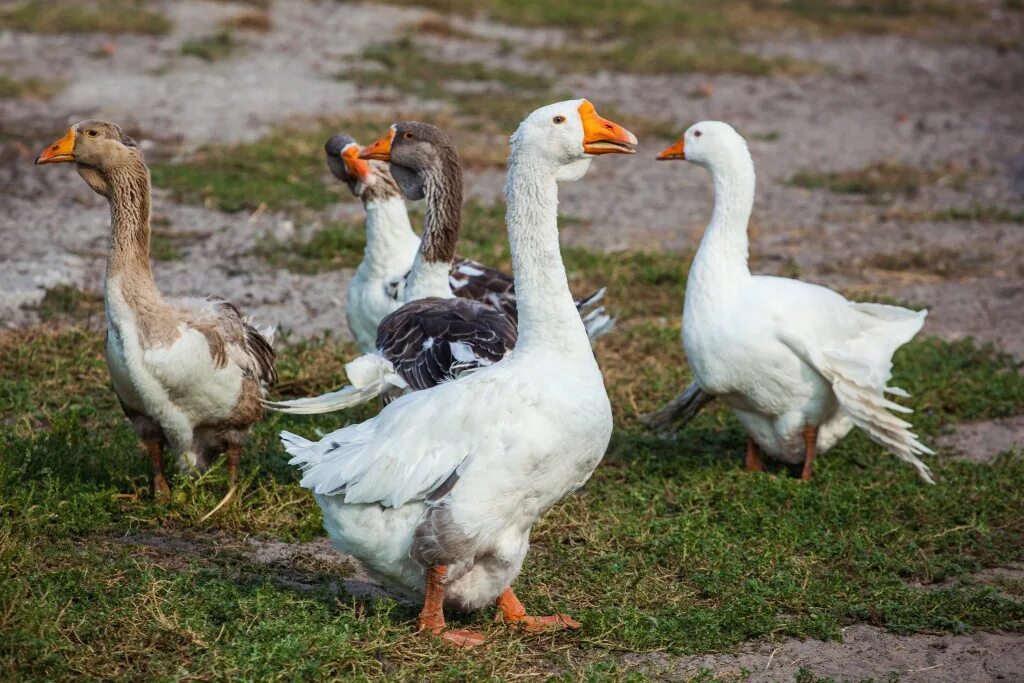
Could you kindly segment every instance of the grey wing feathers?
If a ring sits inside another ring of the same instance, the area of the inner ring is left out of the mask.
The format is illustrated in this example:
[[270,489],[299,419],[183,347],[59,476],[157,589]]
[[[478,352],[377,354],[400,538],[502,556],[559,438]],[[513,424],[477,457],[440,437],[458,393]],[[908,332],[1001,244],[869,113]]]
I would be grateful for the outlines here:
[[275,384],[277,377],[275,362],[276,356],[271,344],[273,337],[273,328],[261,332],[251,322],[233,303],[216,297],[208,297],[202,316],[192,325],[205,334],[213,347],[219,345],[221,353],[226,353],[249,375],[266,385]]
[[394,366],[396,372],[415,390],[436,386],[464,371],[486,366],[498,361],[514,347],[517,335],[515,326],[506,316],[492,308],[476,301],[461,299],[426,298],[411,302],[384,318],[378,328],[377,344],[378,352]]

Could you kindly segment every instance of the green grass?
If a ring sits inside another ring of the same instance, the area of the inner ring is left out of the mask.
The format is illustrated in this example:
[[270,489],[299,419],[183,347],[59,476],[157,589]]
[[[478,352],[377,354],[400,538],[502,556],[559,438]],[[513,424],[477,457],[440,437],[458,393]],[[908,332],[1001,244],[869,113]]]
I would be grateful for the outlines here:
[[62,87],[59,82],[33,78],[25,79],[16,79],[0,74],[0,99],[15,98],[25,98],[46,99],[57,93]]
[[213,34],[185,41],[181,46],[180,50],[183,55],[196,57],[208,62],[218,61],[229,57],[238,46],[238,42],[234,37],[232,33],[226,30],[222,30]]
[[99,315],[103,309],[103,300],[102,295],[96,292],[82,290],[72,285],[59,284],[46,290],[45,294],[39,304],[33,307],[44,322],[70,321],[83,322]]
[[535,54],[556,63],[560,69],[587,73],[599,68],[641,73],[677,73],[681,71],[735,72],[753,75],[802,74],[819,70],[816,65],[785,56],[762,56],[748,50],[750,41],[794,31],[810,34],[869,33],[896,33],[917,34],[938,26],[951,30],[974,18],[970,10],[953,1],[867,0],[852,3],[839,0],[758,0],[751,2],[711,3],[683,0],[668,3],[661,0],[607,0],[595,3],[557,3],[540,0],[518,0],[510,2],[494,0],[388,0],[394,4],[424,6],[470,16],[484,14],[499,21],[520,26],[553,26],[567,31],[566,45],[547,48]]
[[283,128],[256,142],[225,146],[210,146],[203,148],[182,163],[155,163],[150,166],[154,185],[170,188],[175,199],[207,204],[228,212],[251,211],[261,207],[278,210],[300,207],[322,209],[338,201],[342,189],[346,195],[349,191],[330,177],[323,159],[323,144],[334,133],[342,130],[367,143],[380,136],[391,122],[383,118],[368,120],[351,120],[313,126],[305,129]]
[[[148,492],[148,467],[109,387],[100,334],[75,328],[0,334],[0,562],[6,571],[0,589],[0,679],[34,680],[75,678],[310,678],[453,680],[519,677],[604,680],[637,675],[615,658],[621,652],[659,650],[675,654],[725,651],[753,638],[838,638],[843,625],[863,621],[900,633],[953,633],[981,629],[1024,631],[1024,606],[1016,583],[983,584],[968,578],[973,571],[1024,560],[1024,459],[1006,456],[986,465],[929,459],[940,483],[929,488],[907,467],[856,432],[819,460],[814,483],[803,484],[783,471],[755,476],[740,469],[744,438],[738,423],[721,406],[707,410],[676,440],[661,440],[642,429],[637,416],[662,404],[690,379],[678,343],[678,313],[689,257],[662,253],[603,254],[567,248],[566,263],[574,290],[609,284],[608,303],[620,317],[618,329],[597,348],[613,404],[616,428],[608,454],[589,483],[539,521],[517,590],[530,609],[570,611],[585,624],[579,633],[519,635],[491,623],[492,612],[452,617],[453,623],[483,630],[495,638],[475,652],[456,652],[412,633],[416,607],[353,597],[331,585],[347,570],[312,562],[257,563],[246,539],[306,542],[322,536],[320,512],[276,441],[281,428],[309,434],[366,419],[375,409],[308,418],[273,415],[257,426],[244,455],[241,493],[210,522],[198,522],[226,490],[223,463],[194,483],[175,476],[173,500],[158,505]],[[894,383],[912,392],[913,424],[928,443],[954,422],[1020,414],[1024,409],[1024,380],[1014,359],[973,343],[921,339],[908,344],[896,357]],[[315,339],[282,349],[277,396],[306,395],[338,386],[354,347]],[[507,264],[502,207],[470,203],[460,252],[496,265]],[[309,246],[287,244],[311,259],[354,258],[359,242],[344,236],[314,237]],[[965,577],[929,591],[912,585]],[[151,539],[142,544],[123,542],[125,536]]]
[[143,3],[136,0],[98,0],[94,2],[82,2],[78,0],[30,0],[25,2],[16,2],[0,9],[0,29],[50,34],[61,33],[86,33],[97,32],[117,34],[121,33],[164,34],[171,30],[171,22],[162,14],[146,9]]
[[928,213],[923,217],[927,220],[948,221],[973,221],[985,223],[1024,223],[1024,211],[1017,211],[998,206],[974,202],[965,207],[953,207]]
[[867,195],[875,197],[900,194],[910,197],[916,196],[924,185],[945,184],[962,190],[969,175],[965,171],[946,169],[924,169],[892,161],[875,162],[862,168],[833,172],[801,171],[796,173],[787,180],[789,185],[811,189],[826,189],[834,193]]
[[335,222],[320,228],[307,239],[295,237],[283,241],[268,237],[262,240],[253,252],[275,268],[283,268],[295,273],[310,274],[356,266],[360,263],[365,245],[365,233],[363,225],[343,222]]

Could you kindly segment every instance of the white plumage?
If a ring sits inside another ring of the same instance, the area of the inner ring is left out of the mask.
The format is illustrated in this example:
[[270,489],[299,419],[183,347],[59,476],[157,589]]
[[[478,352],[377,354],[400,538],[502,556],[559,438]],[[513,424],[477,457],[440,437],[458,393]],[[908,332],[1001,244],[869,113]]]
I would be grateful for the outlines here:
[[[883,395],[908,396],[903,390],[889,386],[893,353],[921,330],[927,312],[886,305],[850,302],[833,290],[791,279],[751,275],[748,266],[747,224],[753,202],[755,177],[753,164],[744,140],[726,123],[707,121],[693,125],[678,143],[663,152],[658,158],[683,158],[710,169],[715,187],[715,208],[690,271],[684,306],[683,345],[700,389],[725,401],[734,411],[756,445],[768,455],[788,463],[805,463],[805,476],[809,478],[814,451],[825,452],[856,425],[904,461],[912,463],[924,480],[932,482],[929,469],[917,456],[932,453],[910,430],[911,425],[888,411],[911,412]],[[813,440],[809,459],[806,438]]]
[[[427,593],[421,624],[438,633],[443,626],[427,614],[431,599],[428,569],[445,566],[443,602],[470,611],[497,600],[516,578],[528,547],[530,528],[540,515],[587,480],[606,450],[612,427],[610,404],[582,322],[568,288],[557,241],[557,180],[581,178],[589,163],[584,147],[584,100],[543,107],[525,120],[513,137],[507,185],[508,222],[520,316],[518,344],[504,360],[440,385],[399,397],[370,420],[327,434],[318,443],[284,432],[281,441],[303,472],[302,485],[315,493],[330,536],[340,550],[355,556],[390,589],[421,599]],[[632,151],[624,145],[615,151]]]

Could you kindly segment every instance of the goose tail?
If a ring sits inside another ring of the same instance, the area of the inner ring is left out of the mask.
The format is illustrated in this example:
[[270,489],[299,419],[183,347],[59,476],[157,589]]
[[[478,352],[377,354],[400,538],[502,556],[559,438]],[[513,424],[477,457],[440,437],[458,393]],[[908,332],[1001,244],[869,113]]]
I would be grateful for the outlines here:
[[317,396],[281,401],[262,401],[265,408],[276,412],[299,415],[321,414],[346,409],[366,402],[391,391],[404,389],[408,384],[396,373],[391,362],[376,354],[365,354],[345,365],[350,384],[340,389]]
[[650,429],[664,436],[672,436],[689,422],[709,403],[714,400],[714,396],[705,392],[695,383],[691,383],[684,391],[679,394],[663,407],[655,412],[644,414],[640,418]]

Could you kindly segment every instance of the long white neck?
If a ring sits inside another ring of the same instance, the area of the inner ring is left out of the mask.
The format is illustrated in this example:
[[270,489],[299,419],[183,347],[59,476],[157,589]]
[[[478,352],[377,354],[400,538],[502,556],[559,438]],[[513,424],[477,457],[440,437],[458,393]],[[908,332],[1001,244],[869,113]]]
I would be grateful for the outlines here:
[[749,248],[747,230],[754,198],[755,184],[755,170],[748,151],[744,148],[738,148],[709,166],[714,183],[714,208],[711,220],[704,234],[689,274],[687,294],[694,288],[708,287],[720,291],[750,278],[748,263]]
[[564,354],[577,354],[593,358],[593,354],[587,335],[571,294],[560,252],[557,218],[558,190],[554,170],[528,153],[513,147],[509,160],[505,190],[507,201],[507,222],[518,311],[518,339],[515,349],[516,355],[546,350]]
[[420,240],[412,230],[404,200],[400,197],[390,197],[383,199],[376,199],[365,202],[364,206],[366,214],[366,242],[362,266],[370,275],[381,278],[388,278],[404,272],[410,265],[419,247]]

